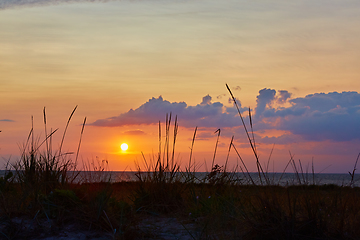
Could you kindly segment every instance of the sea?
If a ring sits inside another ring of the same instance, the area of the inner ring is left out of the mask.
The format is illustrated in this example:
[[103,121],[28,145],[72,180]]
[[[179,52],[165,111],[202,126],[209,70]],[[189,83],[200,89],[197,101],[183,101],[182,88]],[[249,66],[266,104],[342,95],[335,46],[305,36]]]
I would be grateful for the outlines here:
[[[360,187],[360,174],[354,174],[354,178],[350,174],[336,173],[268,173],[264,174],[236,172],[238,173],[229,173],[229,179],[236,181],[240,184],[275,185],[283,186],[302,185],[330,185]],[[74,182],[78,183],[91,182],[122,182],[139,181],[139,173],[132,171],[80,171],[78,172],[69,172],[68,175],[70,178],[74,178]],[[174,176],[181,181],[185,181],[191,177],[196,182],[209,181],[209,173],[203,172],[188,173],[180,172]],[[152,173],[145,172],[141,172],[140,175],[143,179],[150,176],[150,178]],[[6,174],[6,170],[0,170],[0,177],[2,177]],[[220,173],[217,175],[213,176],[213,180],[217,177],[221,177]],[[166,173],[168,178],[171,173]]]
[[[302,174],[290,173],[272,173],[260,174],[252,172],[253,173],[245,173],[239,172],[237,173],[230,173],[230,178],[235,180],[242,184],[248,184],[269,185],[267,184],[274,185],[287,186],[296,185],[300,185],[304,184],[309,185],[329,185],[331,184],[339,186],[345,186],[360,187],[360,174],[354,174],[353,179],[350,174],[343,174],[337,173],[333,174],[329,173],[306,173]],[[111,176],[111,181],[117,182],[120,181],[134,181],[138,180],[137,172],[110,172]],[[203,179],[208,179],[207,177],[209,173],[203,172],[196,172],[194,175],[199,182]],[[181,178],[185,179],[187,173],[181,173],[180,180]],[[143,173],[142,172],[143,176],[147,176],[147,173]]]

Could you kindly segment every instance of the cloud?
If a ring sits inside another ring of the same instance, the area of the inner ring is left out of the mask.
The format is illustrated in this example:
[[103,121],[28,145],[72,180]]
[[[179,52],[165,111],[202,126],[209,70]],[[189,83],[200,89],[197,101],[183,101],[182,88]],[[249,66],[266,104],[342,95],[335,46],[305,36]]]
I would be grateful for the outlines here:
[[277,92],[280,94],[278,94],[279,96],[277,97],[277,101],[279,104],[283,104],[290,98],[292,94],[285,90],[281,90]]
[[344,92],[340,93],[336,92],[331,92],[329,93],[317,93],[308,95],[304,98],[297,98],[289,101],[292,103],[300,107],[308,107],[314,111],[318,111],[323,112],[328,111],[335,108],[339,106],[346,108],[352,107],[360,105],[360,94],[356,92]]
[[0,10],[9,9],[9,8],[26,7],[30,7],[46,5],[53,5],[65,3],[69,3],[86,2],[107,2],[110,0],[0,0]]
[[211,104],[212,97],[210,95],[206,95],[205,97],[204,95],[202,102],[199,104],[203,105],[207,105]]
[[171,103],[163,99],[161,95],[157,98],[152,98],[147,102],[135,110],[131,109],[129,111],[118,116],[98,120],[91,124],[95,126],[102,126],[113,127],[125,125],[131,125],[150,124],[157,123],[159,120],[164,118],[165,114],[171,112],[175,115],[182,115],[183,111],[187,108],[187,104],[184,102],[175,102]]
[[[230,104],[234,104],[234,100],[230,97],[228,99],[228,103]],[[241,101],[237,98],[235,96],[235,99],[236,103],[240,103]]]
[[239,86],[237,86],[233,89],[236,91],[241,91],[241,87]]
[[272,103],[275,98],[276,91],[272,89],[269,89],[265,88],[261,90],[260,90],[256,100],[257,104],[256,109],[255,107],[256,117],[260,117],[266,108],[266,107]]
[[[360,94],[356,92],[343,92],[317,93],[297,98],[291,98],[291,93],[285,90],[275,91],[277,90],[265,88],[260,90],[257,98],[253,123],[255,131],[272,130],[281,130],[286,132],[286,134],[278,137],[258,137],[261,142],[265,143],[276,142],[281,144],[292,143],[303,141],[321,141],[328,140],[336,142],[340,142],[356,140],[360,140]],[[128,125],[155,124],[164,119],[167,113],[171,113],[178,116],[179,125],[183,127],[192,128],[196,126],[203,128],[223,129],[224,128],[232,130],[235,134],[244,134],[243,128],[236,109],[234,106],[228,108],[219,102],[212,102],[213,98],[209,95],[205,95],[200,103],[194,106],[190,106],[183,102],[170,102],[160,97],[151,99],[137,108],[113,117],[97,120],[90,125],[94,126],[113,127]],[[205,139],[209,137],[202,134],[201,138]],[[241,108],[242,111],[248,111],[248,108]],[[248,123],[247,115],[244,122]],[[241,102],[237,100],[238,104],[241,106]]]
[[196,141],[203,140],[208,140],[216,137],[217,135],[216,136],[213,132],[209,131],[202,131],[198,133],[197,132],[196,139],[195,137]]
[[131,131],[127,131],[123,132],[124,135],[128,135],[137,136],[146,135],[146,133],[144,131],[140,130],[129,130]]
[[222,99],[222,97],[228,96],[225,94],[221,94],[217,96],[217,99]]
[[[164,118],[167,113],[171,113],[178,116],[180,125],[184,127],[188,127],[192,128],[196,126],[203,127],[211,127],[215,128],[224,127],[233,127],[240,124],[237,111],[234,107],[225,107],[222,103],[218,102],[212,103],[212,97],[209,95],[205,95],[202,99],[201,103],[194,106],[189,106],[184,102],[171,102],[164,100],[162,96],[155,98],[154,97],[136,109],[135,110],[131,109],[128,112],[109,118],[97,120],[90,125],[96,126],[113,127],[128,125],[155,124]],[[241,102],[237,103],[241,106]]]
[[[15,8],[28,7],[47,6],[63,4],[70,3],[83,3],[88,2],[92,3],[94,2],[105,3],[113,1],[125,1],[123,0],[0,0],[0,10],[10,9]],[[133,0],[127,0],[130,2]]]
[[360,107],[357,107],[357,111],[353,112],[346,108],[339,108],[338,113],[335,108],[325,112],[315,111],[310,110],[299,116],[288,119],[283,119],[279,127],[284,130],[289,130],[293,133],[303,136],[307,140],[313,140],[318,141],[325,140],[344,141],[348,141],[357,139],[360,140]]
[[283,134],[283,135],[276,137],[272,137],[264,136],[266,137],[261,137],[257,135],[255,137],[256,140],[258,140],[258,142],[268,144],[291,144],[296,143],[303,142],[303,140],[300,136],[289,134]]
[[0,121],[5,122],[16,122],[14,120],[8,119],[0,119]]
[[[272,129],[285,130],[302,137],[306,140],[317,141],[329,140],[336,141],[343,141],[360,140],[360,94],[356,92],[343,92],[317,93],[308,95],[302,98],[298,98],[287,100],[291,97],[290,93],[282,91],[278,94],[280,97],[275,98],[275,90],[266,89],[266,93],[262,90],[259,92],[257,109],[259,110],[256,114],[258,117],[257,127],[263,129]],[[280,104],[287,101],[292,105],[289,107],[282,107],[274,108],[270,103],[276,99]]]

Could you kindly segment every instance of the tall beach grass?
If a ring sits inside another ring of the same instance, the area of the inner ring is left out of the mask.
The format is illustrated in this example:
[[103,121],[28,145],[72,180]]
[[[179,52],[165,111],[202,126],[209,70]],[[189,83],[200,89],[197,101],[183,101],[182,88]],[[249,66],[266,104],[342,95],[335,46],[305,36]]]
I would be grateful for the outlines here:
[[[356,169],[359,155],[350,174],[351,180],[348,185],[341,186],[331,185],[316,185],[314,176],[315,171],[312,163],[310,172],[303,168],[301,161],[296,162],[291,153],[280,179],[289,167],[295,173],[294,185],[282,186],[268,172],[270,157],[265,167],[261,164],[255,139],[251,112],[249,108],[249,124],[247,125],[229,86],[226,86],[239,114],[239,123],[243,126],[257,171],[257,179],[249,171],[241,154],[232,138],[229,145],[224,165],[220,165],[217,160],[217,151],[221,130],[214,132],[217,136],[209,171],[202,175],[197,174],[198,165],[193,156],[198,127],[194,129],[188,161],[182,166],[176,156],[176,145],[179,127],[177,116],[173,117],[171,113],[167,114],[164,123],[159,122],[158,152],[135,163],[137,181],[113,182],[108,174],[107,160],[96,159],[82,164],[87,173],[78,170],[78,159],[86,118],[81,127],[78,145],[75,152],[63,152],[62,148],[68,127],[76,109],[72,111],[65,126],[59,147],[54,151],[53,135],[58,133],[58,129],[48,131],[45,107],[43,108],[45,139],[37,138],[32,127],[25,142],[22,147],[21,156],[15,163],[7,165],[5,175],[0,180],[0,207],[1,219],[0,235],[6,239],[17,239],[26,238],[40,232],[54,233],[58,229],[69,224],[76,224],[79,229],[99,231],[110,239],[156,239],[161,228],[151,233],[141,228],[143,219],[164,218],[176,218],[187,232],[190,239],[358,239],[360,235],[360,189],[354,186]],[[29,231],[14,221],[15,217],[31,218],[36,224],[35,230]],[[231,168],[228,162],[230,154],[235,154],[239,163]],[[196,230],[187,229],[190,223]]]

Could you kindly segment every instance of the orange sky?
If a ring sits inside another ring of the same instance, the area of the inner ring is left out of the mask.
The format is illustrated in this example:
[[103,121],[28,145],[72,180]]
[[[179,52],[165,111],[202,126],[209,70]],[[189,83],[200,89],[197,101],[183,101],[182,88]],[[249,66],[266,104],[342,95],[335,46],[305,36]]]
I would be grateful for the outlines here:
[[[337,1],[254,1],[232,0],[111,1],[105,2],[99,1],[23,0],[16,3],[0,0],[0,116],[0,157],[15,160],[19,154],[18,145],[24,142],[31,127],[31,115],[35,118],[36,135],[43,137],[42,109],[46,106],[49,128],[60,128],[55,139],[60,138],[68,117],[74,107],[79,105],[67,134],[66,146],[69,151],[76,151],[83,118],[87,119],[80,155],[85,161],[97,157],[108,160],[112,170],[134,169],[134,160],[141,159],[141,150],[147,157],[158,150],[157,121],[165,122],[165,112],[146,108],[153,97],[164,109],[173,110],[167,103],[186,103],[186,107],[177,106],[180,127],[177,145],[177,158],[183,162],[188,161],[192,135],[195,127],[199,126],[199,138],[195,143],[194,153],[200,170],[205,169],[205,162],[211,163],[216,139],[215,132],[219,127],[222,131],[217,161],[224,162],[231,136],[235,135],[236,142],[252,171],[256,169],[242,128],[236,125],[241,123],[236,115],[225,86],[227,82],[243,107],[251,107],[257,116],[255,126],[261,159],[266,164],[273,143],[277,144],[272,157],[275,162],[275,171],[282,171],[289,158],[289,151],[307,164],[313,157],[318,171],[339,172],[351,171],[360,147],[360,137],[357,137],[360,101],[357,94],[360,90],[359,77],[360,30],[360,3],[351,0]],[[115,116],[114,126],[100,126],[92,123]],[[121,142],[129,142],[128,154],[118,153]],[[236,164],[236,154],[230,153],[232,165]],[[135,110],[136,116],[130,120],[130,109]],[[307,96],[316,93],[327,93],[323,95]],[[207,94],[212,100],[203,101]]]

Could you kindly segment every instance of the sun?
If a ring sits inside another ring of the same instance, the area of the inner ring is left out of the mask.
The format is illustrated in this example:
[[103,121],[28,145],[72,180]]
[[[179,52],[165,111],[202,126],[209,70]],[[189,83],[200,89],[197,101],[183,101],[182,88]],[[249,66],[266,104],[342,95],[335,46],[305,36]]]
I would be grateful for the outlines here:
[[121,146],[120,146],[122,151],[126,151],[128,148],[128,144],[126,143],[122,143]]

